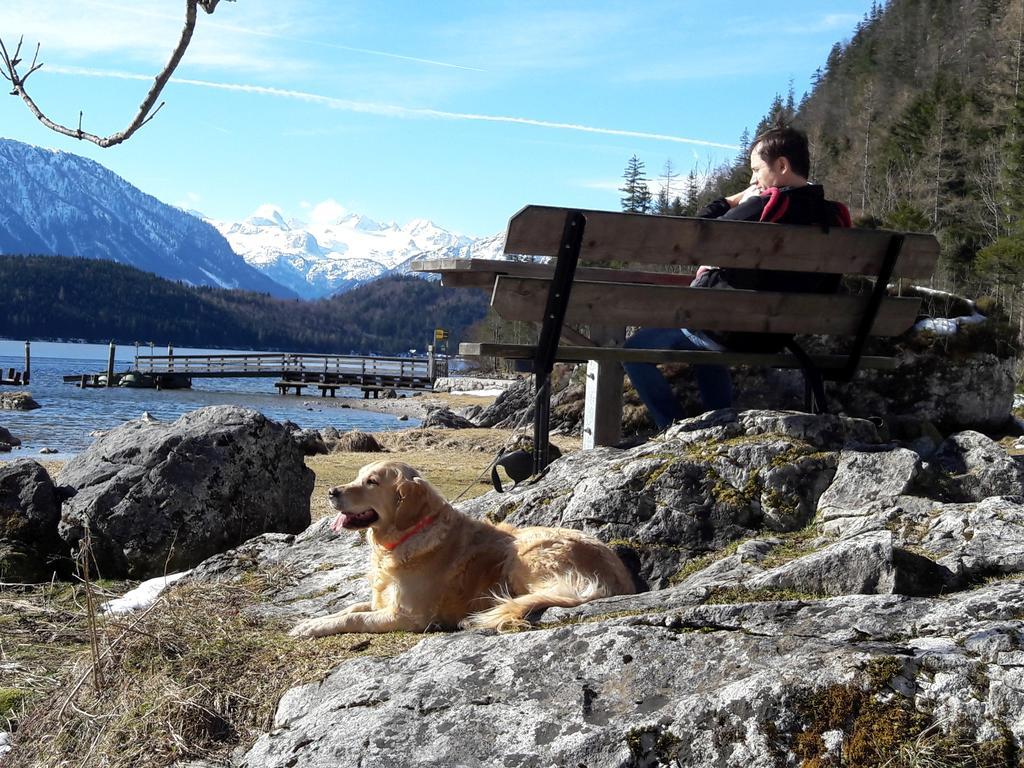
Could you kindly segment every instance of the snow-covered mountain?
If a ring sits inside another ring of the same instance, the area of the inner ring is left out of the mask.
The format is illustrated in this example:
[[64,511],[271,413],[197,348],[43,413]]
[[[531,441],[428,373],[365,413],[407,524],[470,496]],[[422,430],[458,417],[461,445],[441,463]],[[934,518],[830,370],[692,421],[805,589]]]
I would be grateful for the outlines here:
[[0,138],[0,253],[75,256],[111,260],[189,284],[245,289],[291,297],[296,294],[251,267],[234,253],[225,238],[210,224],[144,193],[98,163],[83,157]]
[[424,219],[416,219],[402,226],[394,223],[380,224],[370,218],[336,208],[329,217],[317,216],[310,222],[286,218],[278,208],[264,204],[243,222],[208,221],[221,232],[235,250],[249,264],[305,298],[316,298],[336,293],[389,274],[408,272],[411,261],[420,258],[500,258],[505,234],[475,239],[447,231]]

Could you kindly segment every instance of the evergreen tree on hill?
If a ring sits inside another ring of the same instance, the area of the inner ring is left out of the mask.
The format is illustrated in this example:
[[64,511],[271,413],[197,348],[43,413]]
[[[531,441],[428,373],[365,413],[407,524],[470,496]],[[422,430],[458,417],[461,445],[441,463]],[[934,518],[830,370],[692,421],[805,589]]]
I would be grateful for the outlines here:
[[624,195],[621,199],[622,210],[626,212],[641,213],[648,213],[652,205],[652,198],[645,174],[645,164],[634,154],[627,163],[624,175],[624,183],[620,190]]

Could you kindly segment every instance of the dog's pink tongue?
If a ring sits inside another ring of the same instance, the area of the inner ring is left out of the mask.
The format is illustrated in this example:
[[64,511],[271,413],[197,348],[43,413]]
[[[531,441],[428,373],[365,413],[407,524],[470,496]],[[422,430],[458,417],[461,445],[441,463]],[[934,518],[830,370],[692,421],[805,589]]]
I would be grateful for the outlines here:
[[339,513],[334,520],[330,526],[332,530],[336,532],[340,532],[344,530],[344,526],[347,521],[348,517],[345,513]]

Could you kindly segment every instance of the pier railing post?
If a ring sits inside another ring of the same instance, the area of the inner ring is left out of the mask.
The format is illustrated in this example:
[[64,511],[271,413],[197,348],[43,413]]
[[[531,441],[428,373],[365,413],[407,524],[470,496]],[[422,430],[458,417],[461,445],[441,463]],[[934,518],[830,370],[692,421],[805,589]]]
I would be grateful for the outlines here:
[[30,341],[25,341],[25,362],[23,376],[23,384],[28,385],[30,381],[31,366],[30,357]]
[[116,348],[114,341],[111,341],[109,345],[107,368],[107,387],[111,387],[114,386],[114,364]]

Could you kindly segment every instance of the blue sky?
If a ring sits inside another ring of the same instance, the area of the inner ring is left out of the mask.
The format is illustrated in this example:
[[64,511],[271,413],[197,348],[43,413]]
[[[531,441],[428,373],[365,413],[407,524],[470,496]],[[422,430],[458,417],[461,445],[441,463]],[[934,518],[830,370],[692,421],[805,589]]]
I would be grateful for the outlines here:
[[[298,218],[341,207],[383,221],[422,218],[475,237],[501,231],[511,214],[527,203],[618,209],[622,170],[634,152],[646,163],[648,177],[658,177],[668,159],[682,175],[733,156],[742,131],[753,126],[792,80],[798,99],[835,42],[848,39],[872,0],[790,0],[769,18],[763,3],[738,0],[726,5],[690,0],[670,2],[531,1],[349,2],[342,0],[223,0],[212,17],[201,12],[192,44],[163,96],[167,103],[156,119],[123,145],[106,150],[46,131],[15,96],[0,99],[0,136],[90,156],[164,202],[196,209],[218,219],[242,219],[267,202]],[[184,18],[184,0],[2,0],[0,34],[9,45],[22,33],[30,52],[41,41],[43,68],[29,79],[29,92],[53,119],[74,125],[82,109],[85,130],[104,135],[124,128],[176,40]]]

